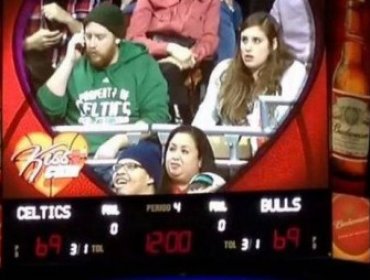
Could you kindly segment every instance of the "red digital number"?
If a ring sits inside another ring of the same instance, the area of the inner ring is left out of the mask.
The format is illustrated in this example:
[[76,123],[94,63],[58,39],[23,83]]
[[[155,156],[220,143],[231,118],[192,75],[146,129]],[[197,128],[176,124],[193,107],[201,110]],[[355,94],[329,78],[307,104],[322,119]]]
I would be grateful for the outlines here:
[[188,230],[182,230],[178,231],[155,231],[151,232],[146,235],[145,250],[148,254],[154,255],[162,253],[169,254],[185,254],[190,252],[192,248],[192,232]]
[[289,227],[287,230],[285,235],[279,235],[279,234],[278,230],[274,229],[273,242],[273,246],[274,250],[279,251],[285,250],[287,246],[287,243],[290,242],[294,244],[295,248],[296,248],[300,245],[301,237],[300,228],[296,227]]
[[62,238],[60,234],[52,234],[45,240],[47,241],[43,241],[41,237],[39,235],[36,239],[35,244],[35,255],[40,258],[46,257],[49,253],[51,251],[52,251],[56,254],[60,254],[62,247]]

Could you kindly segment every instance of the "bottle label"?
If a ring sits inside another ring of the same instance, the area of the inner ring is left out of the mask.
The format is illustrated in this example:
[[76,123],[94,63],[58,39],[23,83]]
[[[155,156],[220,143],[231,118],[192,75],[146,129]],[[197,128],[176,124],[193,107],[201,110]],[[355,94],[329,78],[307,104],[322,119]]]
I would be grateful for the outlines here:
[[335,157],[344,157],[355,160],[366,160],[369,150],[369,143],[370,105],[370,96],[366,95],[361,96],[342,91],[337,89],[333,89],[334,97],[332,109],[332,151]]

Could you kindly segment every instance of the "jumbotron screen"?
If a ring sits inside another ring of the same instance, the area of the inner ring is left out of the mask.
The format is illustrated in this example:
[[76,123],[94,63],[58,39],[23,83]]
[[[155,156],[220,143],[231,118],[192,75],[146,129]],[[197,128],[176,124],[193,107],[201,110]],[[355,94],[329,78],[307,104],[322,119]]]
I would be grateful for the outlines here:
[[[2,125],[2,266],[11,269],[22,267],[109,265],[152,263],[192,264],[204,260],[235,262],[258,260],[301,260],[331,257],[331,196],[329,189],[330,99],[329,90],[331,70],[327,65],[324,37],[325,27],[324,2],[315,0],[251,1],[173,1],[151,0],[125,1],[14,1],[3,2],[2,33],[3,68],[1,117]],[[328,57],[336,63],[339,55],[333,51]],[[337,136],[333,142],[343,147]],[[337,22],[344,27],[344,17]]]

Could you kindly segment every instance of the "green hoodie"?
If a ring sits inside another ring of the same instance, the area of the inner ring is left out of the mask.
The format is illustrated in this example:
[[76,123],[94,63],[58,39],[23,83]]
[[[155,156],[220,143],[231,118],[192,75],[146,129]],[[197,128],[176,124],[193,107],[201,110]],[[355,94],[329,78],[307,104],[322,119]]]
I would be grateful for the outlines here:
[[[149,55],[145,47],[139,44],[124,41],[119,44],[119,57],[117,62],[102,70],[93,68],[86,57],[81,58],[74,67],[68,81],[66,93],[63,97],[59,97],[52,93],[45,84],[38,90],[37,97],[42,109],[53,123],[58,120],[70,125],[108,124],[115,125],[133,123],[142,120],[149,124],[154,123],[165,123],[169,121],[167,84],[156,61]],[[87,134],[85,136],[89,144],[89,153],[95,153],[99,146],[115,134]]]

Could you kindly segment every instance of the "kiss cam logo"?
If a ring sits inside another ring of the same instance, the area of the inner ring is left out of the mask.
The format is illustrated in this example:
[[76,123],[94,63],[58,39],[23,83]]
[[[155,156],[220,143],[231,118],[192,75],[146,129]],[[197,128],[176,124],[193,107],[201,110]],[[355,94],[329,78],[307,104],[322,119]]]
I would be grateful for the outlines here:
[[26,135],[20,139],[16,145],[15,150],[11,159],[15,164],[19,172],[19,176],[21,176],[28,182],[34,186],[36,190],[45,195],[50,197],[54,196],[64,189],[74,178],[78,177],[83,166],[87,158],[88,150],[88,145],[85,139],[82,135],[75,133],[62,133],[53,138],[44,133],[38,132],[34,132]]

